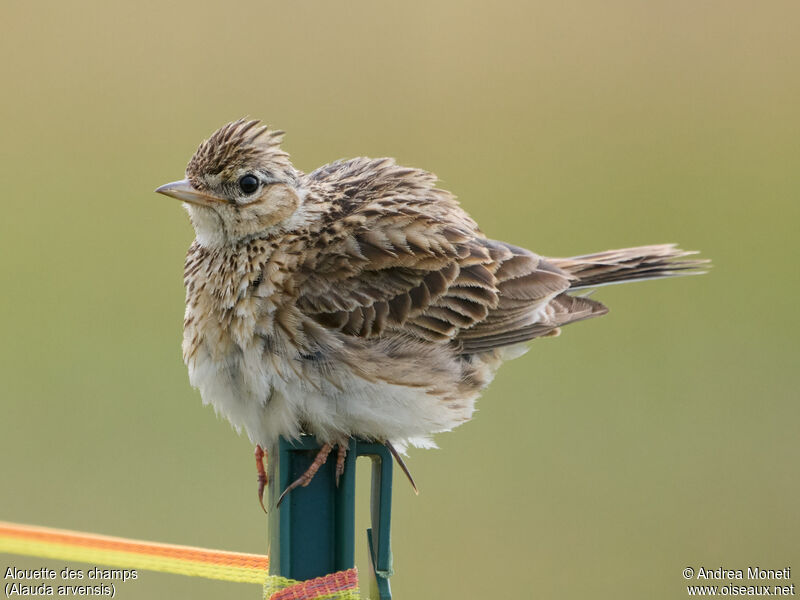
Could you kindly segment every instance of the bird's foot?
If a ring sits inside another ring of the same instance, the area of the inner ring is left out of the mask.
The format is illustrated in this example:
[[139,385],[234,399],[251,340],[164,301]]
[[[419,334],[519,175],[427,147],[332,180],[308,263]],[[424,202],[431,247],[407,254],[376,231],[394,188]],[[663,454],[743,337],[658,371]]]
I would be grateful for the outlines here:
[[[313,461],[306,471],[286,488],[280,496],[276,506],[279,507],[284,499],[290,492],[298,487],[307,487],[318,471],[326,462],[333,449],[334,444],[326,443],[321,447]],[[337,457],[335,471],[335,482],[337,487],[344,472],[346,459],[349,443],[345,442],[336,443],[337,449]],[[419,493],[416,485],[405,463],[400,455],[390,442],[386,441],[385,444],[408,479],[415,493]],[[261,465],[259,472],[259,497],[262,501],[263,489],[266,480],[266,476],[259,457],[265,457],[266,453],[257,445],[256,452],[257,464]],[[262,473],[264,483],[262,485]]]
[[[326,461],[334,446],[328,443],[321,447],[312,463],[305,472],[285,489],[279,498],[277,504],[278,508],[286,496],[293,490],[298,487],[304,487],[308,485],[316,474],[319,469]],[[337,460],[337,471],[338,469],[338,458]]]
[[267,514],[263,499],[265,488],[268,482],[268,479],[265,466],[266,466],[267,454],[260,445],[256,445],[254,453],[258,476],[258,490],[257,492],[260,505],[263,511]]

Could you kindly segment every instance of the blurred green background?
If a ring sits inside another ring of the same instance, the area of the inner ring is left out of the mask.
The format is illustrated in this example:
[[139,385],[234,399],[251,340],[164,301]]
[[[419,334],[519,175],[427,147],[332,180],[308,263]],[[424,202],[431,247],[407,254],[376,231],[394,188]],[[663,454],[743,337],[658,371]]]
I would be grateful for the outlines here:
[[[266,551],[265,520],[256,501],[252,449],[190,389],[180,354],[183,256],[194,234],[179,204],[152,192],[160,184],[179,178],[196,145],[221,124],[247,114],[288,131],[285,147],[303,171],[343,156],[387,156],[436,172],[490,235],[550,255],[570,255],[623,246],[674,241],[715,260],[709,276],[601,289],[595,296],[612,307],[609,317],[568,327],[560,338],[537,341],[526,356],[503,367],[472,422],[439,438],[440,451],[412,450],[408,462],[421,490],[419,498],[399,479],[394,494],[395,598],[680,598],[686,595],[683,567],[800,568],[800,479],[797,233],[800,214],[800,5],[795,2],[408,2],[398,3],[26,2],[5,0],[0,7],[0,82],[2,217],[0,221],[0,395],[0,519],[249,552]],[[259,598],[257,587],[146,573],[118,590],[119,598]],[[64,564],[2,555],[0,568]]]

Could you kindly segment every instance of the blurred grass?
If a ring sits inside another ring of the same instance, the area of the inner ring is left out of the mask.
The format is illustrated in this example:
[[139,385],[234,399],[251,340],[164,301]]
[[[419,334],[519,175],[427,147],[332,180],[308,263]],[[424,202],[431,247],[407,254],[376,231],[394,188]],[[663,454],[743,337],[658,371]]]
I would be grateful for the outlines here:
[[[341,156],[386,155],[436,172],[489,234],[552,256],[672,240],[714,259],[714,272],[704,277],[602,289],[596,295],[612,308],[609,317],[568,328],[560,339],[537,341],[527,355],[503,368],[472,422],[440,438],[441,451],[412,451],[409,464],[423,493],[417,499],[400,480],[395,496],[393,587],[398,598],[454,598],[505,595],[566,598],[671,597],[685,593],[680,572],[686,565],[781,568],[798,562],[798,335],[796,250],[800,156],[798,7],[795,3],[697,2],[525,3],[282,4],[250,2],[223,8],[212,3],[21,3],[3,3],[0,173],[6,214],[0,221],[0,357],[2,388],[0,519],[252,552],[266,551],[264,520],[254,498],[251,449],[190,390],[180,356],[182,257],[193,233],[179,206],[151,193],[157,185],[178,178],[199,141],[224,122],[249,113],[288,131],[286,147],[305,171]],[[124,598],[257,596],[256,589],[147,573],[123,588]],[[4,556],[2,564],[40,566],[48,562]]]

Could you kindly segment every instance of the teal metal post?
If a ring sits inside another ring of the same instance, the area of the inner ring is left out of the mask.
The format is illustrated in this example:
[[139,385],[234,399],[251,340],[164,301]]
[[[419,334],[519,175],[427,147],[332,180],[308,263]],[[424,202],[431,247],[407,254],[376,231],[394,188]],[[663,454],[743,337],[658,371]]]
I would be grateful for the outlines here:
[[281,492],[310,466],[320,446],[313,436],[303,436],[297,441],[280,440],[278,445],[270,450],[268,457],[270,473],[269,504],[270,573],[298,580],[310,579],[354,567],[355,525],[355,465],[358,455],[372,458],[371,528],[366,532],[373,575],[373,597],[383,600],[390,600],[391,594],[388,579],[392,573],[392,560],[390,547],[392,455],[384,445],[351,440],[339,486],[335,485],[335,452],[320,469],[307,487],[292,490],[277,509],[276,504]]
[[389,579],[393,573],[390,535],[391,525],[391,502],[393,458],[386,446],[377,444],[370,444],[358,442],[358,456],[369,456],[372,460],[371,499],[370,509],[371,513],[371,528],[367,530],[367,538],[371,569],[373,574],[371,596],[383,600],[391,600],[391,593]]

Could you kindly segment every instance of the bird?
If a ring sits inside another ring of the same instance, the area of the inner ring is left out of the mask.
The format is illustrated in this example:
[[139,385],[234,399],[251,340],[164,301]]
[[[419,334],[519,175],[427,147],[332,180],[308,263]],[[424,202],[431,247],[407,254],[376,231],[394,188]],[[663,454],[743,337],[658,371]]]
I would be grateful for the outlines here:
[[313,433],[322,446],[307,471],[285,489],[280,500],[291,490],[308,484],[336,447],[336,481],[343,471],[349,439],[357,438],[386,444],[398,459],[408,446],[434,447],[433,436],[471,420],[479,394],[489,385],[502,362],[524,353],[532,339],[557,336],[565,325],[607,314],[607,307],[586,292],[609,284],[702,273],[708,262],[672,244],[647,245],[562,258],[542,256],[524,248],[487,237],[449,191],[438,188],[435,174],[399,165],[391,158],[337,160],[307,174],[295,168],[281,145],[285,133],[245,117],[226,124],[201,143],[186,167],[185,178],[154,190],[182,202],[196,234],[185,259],[184,278],[186,297],[182,350],[191,385],[199,390],[201,398],[254,443],[260,504],[267,484],[266,451],[281,438],[293,439]]

